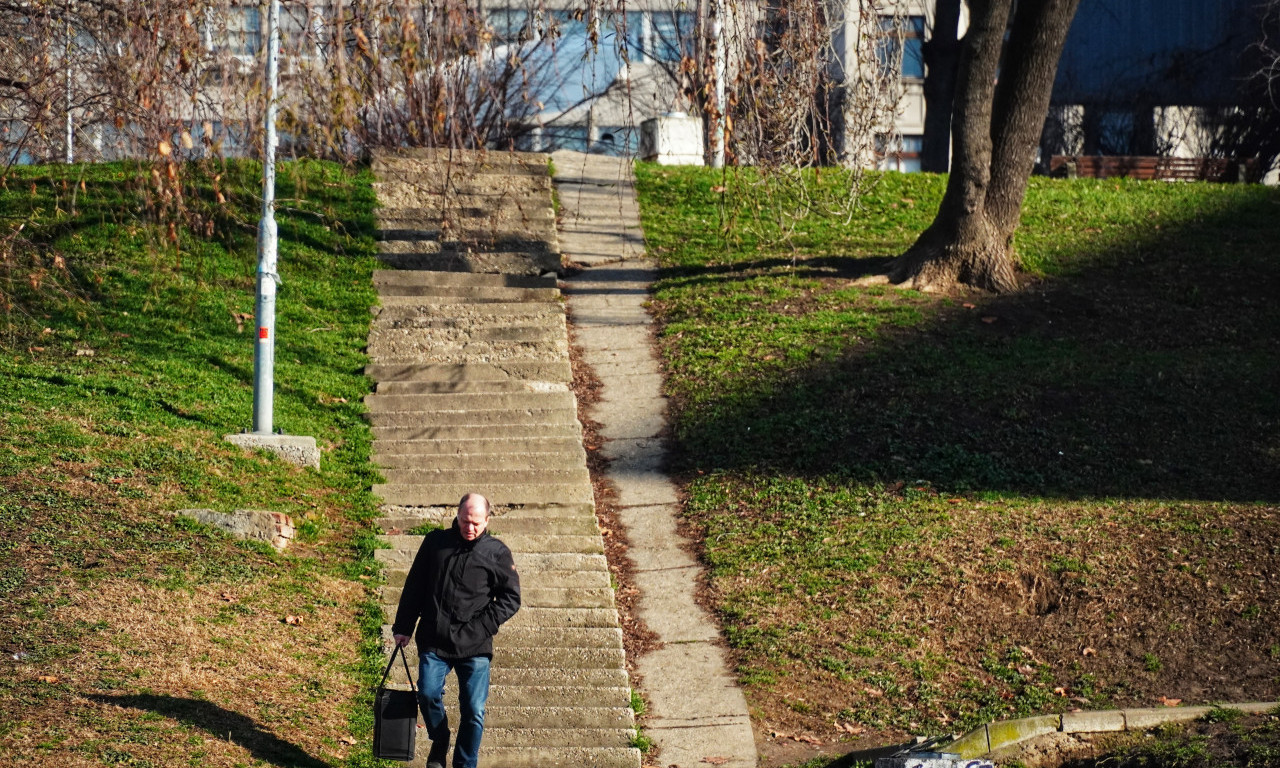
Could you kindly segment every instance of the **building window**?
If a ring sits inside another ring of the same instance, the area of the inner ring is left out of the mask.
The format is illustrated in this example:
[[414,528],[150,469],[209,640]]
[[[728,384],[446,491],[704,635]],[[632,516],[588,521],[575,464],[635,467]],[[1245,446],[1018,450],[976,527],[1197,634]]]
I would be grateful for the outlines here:
[[918,172],[922,171],[921,162],[921,155],[923,148],[923,135],[908,135],[891,137],[882,135],[877,137],[876,148],[878,159],[877,165],[879,169],[903,172]]
[[614,13],[609,16],[605,28],[615,33],[613,39],[605,41],[625,50],[625,56],[628,62],[641,63],[645,61],[678,62],[685,56],[693,55],[696,36],[697,20],[696,14],[689,11],[651,11],[639,12]]
[[696,32],[696,14],[688,11],[657,11],[652,13],[651,24],[651,37],[645,53],[660,62],[679,62],[683,56],[693,54],[693,43]]
[[543,152],[549,152],[559,149],[564,149],[585,152],[589,150],[589,133],[588,128],[584,123],[574,125],[545,125],[542,132]]
[[895,17],[880,17],[880,35],[876,47],[877,57],[882,68],[899,72],[903,80],[923,80],[925,73],[923,54],[925,23],[923,16],[913,16]]
[[518,43],[531,39],[534,31],[531,22],[529,10],[510,8],[495,8],[488,11],[487,22],[493,31],[493,44],[497,45]]
[[233,6],[220,10],[206,9],[202,26],[203,43],[208,51],[223,52],[238,56],[255,56],[262,48],[265,20],[257,6]]

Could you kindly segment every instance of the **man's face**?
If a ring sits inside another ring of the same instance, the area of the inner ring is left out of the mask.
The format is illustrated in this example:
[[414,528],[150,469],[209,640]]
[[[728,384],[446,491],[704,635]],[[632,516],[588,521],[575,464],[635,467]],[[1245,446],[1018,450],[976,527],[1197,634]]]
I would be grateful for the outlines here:
[[468,541],[472,541],[478,538],[486,530],[488,519],[483,504],[470,502],[459,511],[457,518],[460,531],[463,538]]

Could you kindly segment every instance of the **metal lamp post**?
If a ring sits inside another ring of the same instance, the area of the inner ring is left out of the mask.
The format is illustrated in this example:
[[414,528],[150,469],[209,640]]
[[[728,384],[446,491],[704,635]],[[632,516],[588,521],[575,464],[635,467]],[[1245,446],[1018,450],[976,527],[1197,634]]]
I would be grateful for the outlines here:
[[277,270],[278,236],[274,213],[277,97],[278,81],[279,37],[278,24],[280,0],[272,0],[269,5],[267,25],[267,100],[263,162],[263,203],[258,232],[258,255],[256,315],[257,338],[255,347],[253,433],[266,436],[272,433],[275,335],[275,308],[276,290],[280,280]]
[[287,461],[305,467],[320,469],[320,454],[314,437],[273,434],[273,409],[276,291],[280,281],[277,269],[278,236],[274,213],[275,201],[275,157],[277,140],[276,121],[280,46],[279,27],[280,1],[270,0],[267,24],[267,100],[263,160],[263,205],[258,234],[258,254],[254,375],[253,431],[249,433],[226,435],[225,439],[246,449],[272,451]]

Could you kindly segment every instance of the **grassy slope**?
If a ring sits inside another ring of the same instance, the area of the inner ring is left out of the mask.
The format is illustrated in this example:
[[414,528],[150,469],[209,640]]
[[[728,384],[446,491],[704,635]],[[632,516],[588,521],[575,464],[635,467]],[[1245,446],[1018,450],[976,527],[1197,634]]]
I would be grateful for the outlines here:
[[[666,267],[656,291],[679,453],[676,466],[689,479],[687,511],[712,569],[710,598],[721,613],[760,731],[847,741],[963,729],[991,718],[1178,698],[1190,702],[1280,697],[1279,595],[1273,575],[1280,493],[1279,311],[1274,299],[1280,286],[1280,193],[1258,187],[1033,179],[1016,245],[1029,268],[1044,279],[1016,297],[931,296],[853,282],[905,247],[930,219],[943,190],[941,178],[890,174],[880,179],[851,221],[801,222],[785,247],[749,232],[726,243],[717,230],[726,220],[767,230],[771,195],[714,171],[640,166],[636,172],[647,239]],[[748,191],[722,199],[714,187]]]
[[[282,287],[279,291],[275,426],[287,433],[315,436],[324,449],[321,471],[300,470],[266,455],[245,454],[220,438],[249,427],[252,412],[253,326],[258,169],[250,163],[183,171],[182,193],[189,211],[175,247],[167,238],[160,178],[120,165],[11,169],[0,192],[6,249],[0,284],[0,559],[0,765],[132,765],[333,764],[358,749],[340,740],[351,734],[367,740],[368,633],[380,622],[367,589],[377,572],[371,558],[370,434],[359,413],[368,384],[361,371],[373,291],[372,193],[369,178],[325,163],[285,165],[279,180]],[[232,540],[171,514],[192,507],[271,509],[291,514],[300,527],[298,544],[286,555]]]

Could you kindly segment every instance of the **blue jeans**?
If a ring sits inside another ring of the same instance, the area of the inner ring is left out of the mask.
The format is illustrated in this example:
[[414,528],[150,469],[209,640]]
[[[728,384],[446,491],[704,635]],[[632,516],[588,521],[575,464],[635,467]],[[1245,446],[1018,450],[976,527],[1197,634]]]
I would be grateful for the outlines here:
[[476,768],[479,749],[484,728],[485,707],[489,690],[490,670],[490,659],[484,656],[456,659],[443,659],[430,652],[420,653],[419,692],[428,736],[432,743],[427,761],[444,764],[450,741],[450,731],[443,700],[445,679],[450,669],[456,670],[459,686],[460,720],[453,762],[453,768]]

